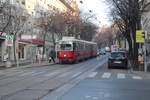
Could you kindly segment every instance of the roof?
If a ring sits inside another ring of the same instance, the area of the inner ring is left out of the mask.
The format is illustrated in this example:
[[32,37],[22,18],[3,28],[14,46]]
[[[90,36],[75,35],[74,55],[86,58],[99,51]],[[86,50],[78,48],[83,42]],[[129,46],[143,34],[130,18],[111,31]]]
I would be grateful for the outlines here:
[[66,39],[63,39],[56,42],[68,41],[74,41],[83,42],[91,44],[97,44],[97,43],[89,41],[81,40],[79,39],[70,38]]
[[110,53],[119,53],[117,52],[125,53],[127,51],[114,51]]

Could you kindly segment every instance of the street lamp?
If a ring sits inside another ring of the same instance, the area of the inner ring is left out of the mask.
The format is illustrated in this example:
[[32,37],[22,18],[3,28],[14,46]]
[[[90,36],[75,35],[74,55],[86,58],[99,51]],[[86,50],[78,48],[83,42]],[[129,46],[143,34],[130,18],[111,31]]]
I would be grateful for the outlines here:
[[83,4],[83,1],[80,1],[81,4]]

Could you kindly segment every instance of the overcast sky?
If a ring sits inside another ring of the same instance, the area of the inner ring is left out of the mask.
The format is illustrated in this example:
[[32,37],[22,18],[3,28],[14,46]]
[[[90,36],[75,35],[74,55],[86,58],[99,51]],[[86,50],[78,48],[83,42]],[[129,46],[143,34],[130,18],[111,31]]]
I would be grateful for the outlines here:
[[[105,2],[104,1],[106,0],[75,0],[78,2],[79,6],[83,12],[89,12],[87,11],[92,10],[92,13],[96,14],[97,20],[96,22],[98,23],[101,22],[100,25],[100,26],[103,25],[107,25],[105,24],[109,25],[110,24],[109,17],[109,13],[108,15],[109,11],[108,4],[107,6]],[[83,2],[81,5],[80,1],[84,1]],[[94,20],[94,19],[95,18],[91,19]]]

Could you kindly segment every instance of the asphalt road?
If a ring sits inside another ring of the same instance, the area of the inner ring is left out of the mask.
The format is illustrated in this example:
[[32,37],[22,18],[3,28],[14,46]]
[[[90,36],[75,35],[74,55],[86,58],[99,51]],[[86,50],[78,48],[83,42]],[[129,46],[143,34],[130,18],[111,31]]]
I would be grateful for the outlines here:
[[63,95],[69,90],[77,84],[82,80],[84,79],[92,72],[96,69],[100,67],[105,63],[107,62],[107,56],[103,56],[91,59],[81,62],[77,64],[61,64],[41,66],[36,67],[20,68],[16,68],[4,70],[0,70],[0,99],[5,100],[35,100],[44,99],[53,100],[57,99]]
[[114,69],[107,69],[107,64],[104,64],[104,65],[96,69],[95,71],[91,72],[87,78],[81,81],[80,82],[80,83],[75,86],[69,91],[64,95],[58,99],[56,100],[150,100],[150,75],[149,73],[137,72],[131,72],[130,70]]

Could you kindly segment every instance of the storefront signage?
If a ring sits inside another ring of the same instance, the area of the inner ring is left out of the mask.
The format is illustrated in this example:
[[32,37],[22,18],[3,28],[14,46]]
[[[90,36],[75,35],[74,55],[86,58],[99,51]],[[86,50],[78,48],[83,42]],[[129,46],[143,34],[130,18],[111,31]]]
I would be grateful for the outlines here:
[[38,40],[32,39],[32,43],[40,45],[43,45],[44,43],[44,41],[42,40]]
[[11,35],[7,35],[6,38],[6,45],[9,46],[13,46],[13,36]]

